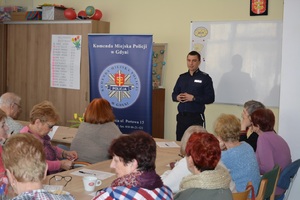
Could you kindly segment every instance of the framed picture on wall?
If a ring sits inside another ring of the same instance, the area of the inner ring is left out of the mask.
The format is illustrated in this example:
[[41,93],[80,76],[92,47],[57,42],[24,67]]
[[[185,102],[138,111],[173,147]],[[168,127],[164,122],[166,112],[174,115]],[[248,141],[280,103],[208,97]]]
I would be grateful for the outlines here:
[[268,0],[250,0],[250,16],[267,15],[268,15]]

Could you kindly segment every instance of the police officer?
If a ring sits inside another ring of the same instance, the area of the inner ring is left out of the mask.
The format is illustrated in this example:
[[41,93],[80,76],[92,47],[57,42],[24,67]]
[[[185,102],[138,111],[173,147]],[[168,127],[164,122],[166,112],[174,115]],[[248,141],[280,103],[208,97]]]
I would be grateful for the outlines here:
[[209,104],[214,102],[215,98],[213,83],[211,77],[207,74],[199,70],[199,66],[201,62],[201,57],[199,53],[195,51],[190,51],[187,56],[187,62],[188,72],[181,74],[178,79],[174,87],[172,95],[172,100],[175,102],[179,102],[178,107],[178,113],[176,117],[177,122],[176,133],[176,140],[180,141],[185,131],[189,126],[194,125],[202,125],[205,129],[205,118],[204,114],[205,108],[205,104]]

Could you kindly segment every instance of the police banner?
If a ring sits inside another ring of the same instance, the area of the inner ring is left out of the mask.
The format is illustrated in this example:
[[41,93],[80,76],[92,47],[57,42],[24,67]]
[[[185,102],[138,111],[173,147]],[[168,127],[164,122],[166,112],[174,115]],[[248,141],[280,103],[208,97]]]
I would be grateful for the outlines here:
[[116,118],[115,122],[123,133],[129,133],[135,130],[143,130],[149,133],[152,132],[152,62],[152,35],[124,35],[102,34],[88,34],[89,51],[90,73],[90,100],[101,97],[109,101],[112,107]]

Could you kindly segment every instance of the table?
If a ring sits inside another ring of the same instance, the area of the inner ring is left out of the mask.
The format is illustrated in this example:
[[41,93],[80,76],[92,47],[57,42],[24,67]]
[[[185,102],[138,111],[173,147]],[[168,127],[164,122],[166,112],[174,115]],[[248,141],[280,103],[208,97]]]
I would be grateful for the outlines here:
[[[98,170],[106,172],[114,173],[114,170],[110,168],[111,159],[106,161],[104,161],[87,166],[74,169],[55,174],[57,175],[66,176],[72,176],[72,179],[63,190],[70,192],[76,199],[85,200],[91,199],[93,197],[90,195],[88,195],[92,192],[86,192],[83,185],[82,178],[81,176],[77,176],[70,173],[77,171],[84,168],[89,169]],[[156,172],[160,175],[167,170],[171,168],[167,165],[171,162],[181,159],[182,158],[178,155],[179,153],[179,148],[169,148],[171,147],[165,148],[157,147],[156,170]],[[117,177],[115,175],[107,179],[103,180],[102,179],[102,184],[100,186],[96,187],[95,191],[110,186],[111,182]],[[54,175],[50,175],[45,178],[44,184],[49,184],[49,179]],[[155,138],[156,141],[164,141],[169,142],[169,140],[167,140]],[[176,142],[176,143],[180,145],[180,142]]]
[[78,129],[76,128],[72,128],[63,126],[59,126],[56,131],[52,139],[51,138],[51,143],[54,145],[60,144],[64,145],[68,147],[70,147],[71,144],[73,139],[74,139],[77,133]]

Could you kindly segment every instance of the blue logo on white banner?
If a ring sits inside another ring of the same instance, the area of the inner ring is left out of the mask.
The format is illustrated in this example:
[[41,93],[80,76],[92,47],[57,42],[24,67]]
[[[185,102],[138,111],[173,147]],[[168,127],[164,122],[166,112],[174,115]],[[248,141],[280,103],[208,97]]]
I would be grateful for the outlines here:
[[134,104],[138,97],[139,97],[141,85],[139,77],[135,70],[130,66],[123,63],[116,63],[110,65],[104,69],[99,78],[98,85],[99,91],[101,96],[106,99],[110,101],[112,107],[121,109],[129,107]]

